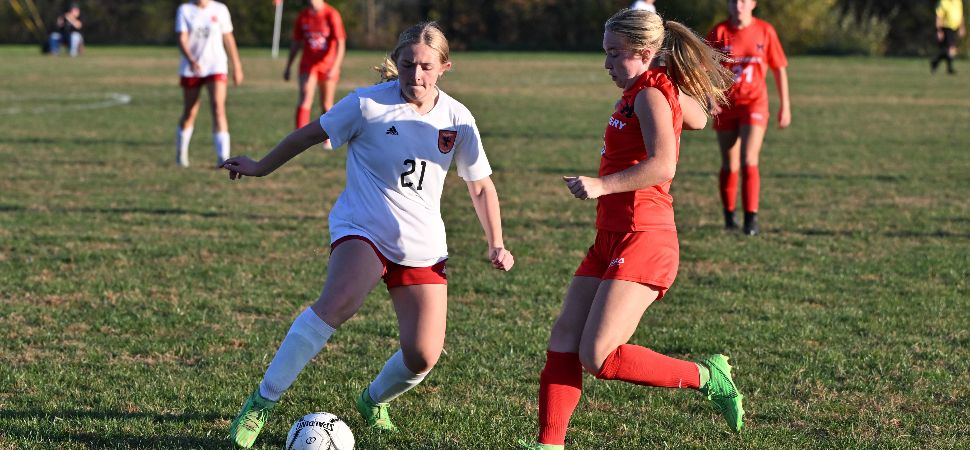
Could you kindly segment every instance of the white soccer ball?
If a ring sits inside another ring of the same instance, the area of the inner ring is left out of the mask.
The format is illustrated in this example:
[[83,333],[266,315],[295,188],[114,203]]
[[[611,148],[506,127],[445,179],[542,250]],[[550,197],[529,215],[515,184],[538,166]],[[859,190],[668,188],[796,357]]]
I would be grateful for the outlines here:
[[352,450],[355,444],[355,440],[352,432],[348,425],[336,416],[325,412],[316,412],[305,415],[294,423],[289,432],[286,442],[285,450]]

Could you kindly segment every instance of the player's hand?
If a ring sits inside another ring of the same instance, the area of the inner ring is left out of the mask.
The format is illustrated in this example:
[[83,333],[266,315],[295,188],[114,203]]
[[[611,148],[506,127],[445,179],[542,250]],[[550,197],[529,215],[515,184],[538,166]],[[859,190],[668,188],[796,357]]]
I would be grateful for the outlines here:
[[942,29],[938,29],[936,33],[938,43],[939,42],[943,42],[944,40],[944,33]]
[[235,86],[238,86],[242,84],[244,79],[244,74],[242,68],[238,67],[235,67],[233,73],[233,81]]
[[788,127],[791,123],[791,110],[786,108],[779,111],[778,116],[778,125],[780,129],[784,129]]
[[490,247],[489,252],[489,258],[494,268],[499,270],[508,271],[511,269],[514,264],[514,257],[508,250],[503,247]]
[[200,77],[202,73],[202,69],[198,62],[194,61],[192,62],[191,63],[191,69],[194,74]]
[[254,161],[246,156],[237,156],[226,160],[220,167],[229,171],[229,179],[232,180],[240,179],[244,176],[255,176],[260,177],[265,175],[258,162]]
[[291,74],[290,69],[288,66],[283,73],[283,78],[285,81],[289,81],[290,79]]
[[576,198],[585,200],[598,198],[606,193],[601,179],[593,177],[577,176],[563,176],[562,178],[571,192]]

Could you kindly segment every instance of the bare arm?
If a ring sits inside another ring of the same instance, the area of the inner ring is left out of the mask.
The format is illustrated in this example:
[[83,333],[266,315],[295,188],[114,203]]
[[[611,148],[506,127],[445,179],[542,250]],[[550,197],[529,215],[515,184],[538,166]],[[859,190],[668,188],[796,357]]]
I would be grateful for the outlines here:
[[691,130],[701,130],[705,128],[708,120],[707,111],[697,100],[681,91],[679,95],[679,101],[681,106],[683,118],[683,123],[684,129]]
[[284,73],[283,78],[288,81],[290,78],[290,72],[292,64],[301,49],[301,43],[295,40],[291,42],[285,70]]
[[230,172],[229,177],[233,180],[247,176],[253,176],[262,177],[270,174],[290,160],[312,146],[320,143],[329,138],[327,134],[320,125],[318,121],[312,121],[305,126],[292,132],[281,141],[265,156],[257,162],[246,156],[239,156],[228,159],[222,166]]
[[499,201],[495,187],[489,176],[479,180],[466,182],[469,193],[476,212],[485,234],[489,250],[488,254],[494,268],[506,271],[510,270],[515,262],[511,253],[504,248]]
[[337,51],[333,66],[331,69],[331,75],[340,70],[346,51],[346,39],[339,39],[338,44]]
[[242,65],[240,60],[236,43],[233,32],[223,34],[224,45],[228,53],[233,66],[233,77],[234,85],[241,85],[244,77]]
[[192,69],[193,73],[197,74],[201,74],[201,69],[194,57],[189,50],[189,32],[180,32],[178,38],[178,44],[180,52],[187,61]]
[[64,18],[71,23],[74,28],[78,30],[82,29],[82,23],[79,18],[75,18],[69,15],[65,15]]
[[791,115],[788,78],[787,73],[787,69],[783,67],[778,69],[773,69],[773,72],[780,102],[778,121],[779,121],[779,128],[784,129],[790,125],[791,121]]
[[677,139],[672,126],[672,112],[666,99],[657,88],[647,88],[637,94],[634,104],[634,110],[640,121],[641,132],[646,148],[653,150],[653,154],[648,154],[646,159],[627,169],[599,178],[579,176],[563,178],[573,195],[581,199],[591,199],[610,194],[637,190],[660,184],[672,179],[676,169],[676,151]]

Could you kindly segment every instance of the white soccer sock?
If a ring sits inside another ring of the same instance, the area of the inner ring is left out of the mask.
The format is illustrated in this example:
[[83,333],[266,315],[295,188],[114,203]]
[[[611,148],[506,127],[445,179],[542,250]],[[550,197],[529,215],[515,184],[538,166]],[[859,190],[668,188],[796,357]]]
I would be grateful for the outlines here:
[[416,374],[406,367],[404,363],[403,353],[400,349],[388,360],[381,371],[372,383],[368,386],[368,392],[372,400],[376,403],[383,403],[391,401],[421,383],[430,371],[424,373]]
[[312,309],[308,308],[296,318],[270,364],[259,387],[260,395],[269,400],[278,401],[281,396],[290,386],[305,366],[324,346],[336,330],[319,318]]
[[181,166],[188,166],[188,149],[194,128],[184,128],[186,129],[177,128],[176,139],[177,156],[176,159],[177,164]]
[[217,157],[217,164],[221,166],[223,162],[230,157],[230,134],[227,132],[217,132],[213,134],[213,140]]

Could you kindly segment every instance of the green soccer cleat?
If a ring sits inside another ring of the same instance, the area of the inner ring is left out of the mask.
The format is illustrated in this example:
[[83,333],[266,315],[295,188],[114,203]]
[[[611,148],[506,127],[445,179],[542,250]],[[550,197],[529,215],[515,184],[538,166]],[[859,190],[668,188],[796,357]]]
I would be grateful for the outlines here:
[[247,399],[238,415],[231,425],[229,435],[232,440],[239,446],[245,448],[250,448],[253,444],[266,422],[271,411],[277,402],[266,399],[261,396],[257,388]]
[[388,413],[389,407],[389,403],[373,403],[366,387],[358,397],[356,401],[356,406],[359,413],[363,416],[369,427],[374,428],[379,430],[396,432],[398,429],[391,421]]
[[743,396],[737,388],[731,376],[732,367],[728,363],[728,356],[717,354],[709,357],[701,363],[710,370],[710,377],[709,381],[702,390],[707,396],[708,400],[712,401],[721,413],[731,430],[739,434],[743,427],[743,419],[744,411],[742,405]]
[[564,450],[564,445],[545,444],[528,442],[524,440],[519,440],[518,443],[520,449],[525,450]]

